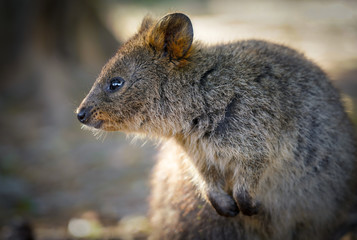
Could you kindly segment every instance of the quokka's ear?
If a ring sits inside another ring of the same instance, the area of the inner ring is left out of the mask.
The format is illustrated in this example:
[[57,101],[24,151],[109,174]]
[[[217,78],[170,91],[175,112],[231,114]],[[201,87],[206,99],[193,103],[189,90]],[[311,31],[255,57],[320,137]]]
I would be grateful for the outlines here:
[[148,39],[149,45],[157,51],[161,51],[164,55],[168,55],[172,59],[179,60],[183,58],[188,57],[193,40],[193,29],[192,24],[189,18],[185,15],[181,13],[174,13],[165,16],[161,19],[158,22],[151,30],[148,34]]
[[142,21],[140,28],[139,27],[139,32],[143,32],[148,30],[153,24],[154,26],[154,21],[152,17],[150,15],[146,15]]

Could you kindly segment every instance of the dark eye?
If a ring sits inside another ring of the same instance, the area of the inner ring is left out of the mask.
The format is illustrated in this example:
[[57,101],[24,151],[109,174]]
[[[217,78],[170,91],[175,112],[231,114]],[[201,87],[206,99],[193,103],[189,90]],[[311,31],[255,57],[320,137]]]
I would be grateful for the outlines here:
[[111,79],[109,83],[108,89],[110,92],[114,92],[118,90],[123,86],[125,81],[120,77],[115,77]]

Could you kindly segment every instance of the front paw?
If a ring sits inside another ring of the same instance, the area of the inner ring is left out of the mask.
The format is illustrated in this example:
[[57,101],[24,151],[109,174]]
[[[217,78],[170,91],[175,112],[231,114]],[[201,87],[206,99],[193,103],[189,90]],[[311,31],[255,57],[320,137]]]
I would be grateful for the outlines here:
[[252,199],[251,195],[245,190],[241,190],[234,193],[234,198],[237,203],[238,206],[240,211],[245,215],[250,216],[258,214],[260,208],[260,204]]
[[239,209],[234,200],[231,196],[225,193],[224,193],[212,191],[207,194],[208,199],[211,204],[215,209],[218,214],[227,217],[232,217],[236,216],[239,212]]

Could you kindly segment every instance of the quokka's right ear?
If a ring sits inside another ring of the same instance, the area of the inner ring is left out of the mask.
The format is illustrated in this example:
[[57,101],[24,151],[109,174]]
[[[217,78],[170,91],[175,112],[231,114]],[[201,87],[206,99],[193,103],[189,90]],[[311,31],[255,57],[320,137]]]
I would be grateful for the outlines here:
[[164,57],[168,55],[171,59],[180,60],[188,57],[190,52],[193,39],[193,29],[192,24],[189,18],[185,15],[181,13],[174,13],[165,16],[161,19],[158,22],[148,33],[147,40],[150,46],[156,51],[162,52]]

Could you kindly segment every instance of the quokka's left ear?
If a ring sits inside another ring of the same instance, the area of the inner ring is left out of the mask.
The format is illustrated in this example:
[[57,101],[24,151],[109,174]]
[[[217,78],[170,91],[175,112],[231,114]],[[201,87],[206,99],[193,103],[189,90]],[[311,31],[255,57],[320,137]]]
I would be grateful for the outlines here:
[[192,24],[189,18],[185,15],[181,13],[174,13],[165,16],[157,22],[157,23],[148,33],[148,44],[152,47],[157,51],[162,52],[164,56],[168,56],[172,59],[179,60],[188,57],[191,47],[193,40],[193,29]]
[[139,29],[139,33],[147,31],[153,24],[154,26],[154,20],[150,15],[146,15],[142,21],[141,25]]

